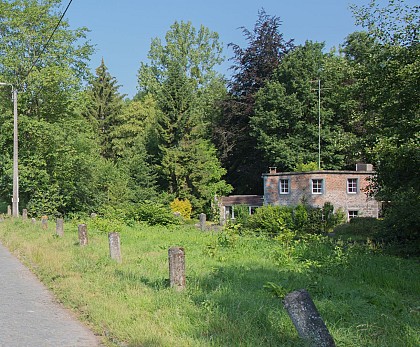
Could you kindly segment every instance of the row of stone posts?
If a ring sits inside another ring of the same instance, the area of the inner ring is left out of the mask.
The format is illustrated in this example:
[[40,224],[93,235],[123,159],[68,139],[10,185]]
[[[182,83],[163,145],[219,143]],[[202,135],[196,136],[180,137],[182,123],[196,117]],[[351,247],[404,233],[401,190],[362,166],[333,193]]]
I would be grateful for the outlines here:
[[[307,342],[308,346],[321,347],[335,347],[335,343],[326,326],[318,312],[308,292],[304,289],[288,293],[284,298],[283,303],[284,307],[289,315],[300,337]],[[170,286],[177,291],[181,291],[185,289],[186,285],[185,267],[185,252],[183,247],[171,247],[168,251],[169,275]],[[110,258],[120,263],[122,262],[120,236],[118,232],[108,233],[109,249]],[[86,224],[78,224],[78,231],[79,245],[83,247],[88,245],[88,233]],[[56,223],[56,234],[60,237],[64,236],[64,222],[63,218],[57,218]],[[201,232],[206,230],[206,216],[203,212],[199,217],[199,224]],[[48,216],[42,216],[41,220],[42,228],[47,230],[48,226]],[[23,209],[22,219],[27,219],[27,210]],[[35,222],[34,217],[31,222]]]
[[[169,273],[170,286],[174,288],[178,291],[184,290],[186,286],[185,265],[185,253],[183,247],[171,247],[168,251]],[[117,231],[108,233],[109,249],[110,258],[120,263],[122,262],[121,249],[120,235]],[[83,247],[88,245],[88,232],[86,224],[78,224],[78,233],[79,245]],[[63,218],[57,218],[56,223],[56,235],[60,237],[64,236],[64,222]],[[48,229],[48,217],[44,215],[41,219],[41,224],[43,229]]]

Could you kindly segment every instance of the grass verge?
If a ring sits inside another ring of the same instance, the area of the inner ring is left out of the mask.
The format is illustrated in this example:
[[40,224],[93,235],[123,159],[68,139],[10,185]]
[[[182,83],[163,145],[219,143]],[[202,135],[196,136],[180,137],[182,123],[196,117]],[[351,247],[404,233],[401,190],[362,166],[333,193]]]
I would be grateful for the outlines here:
[[[138,225],[121,229],[121,243],[123,262],[119,264],[109,259],[107,234],[88,228],[90,245],[80,248],[77,242],[77,224],[66,223],[64,238],[55,237],[54,227],[50,222],[49,230],[42,230],[41,225],[7,218],[0,226],[0,240],[17,256],[53,291],[58,299],[71,309],[111,346],[303,346],[279,299],[263,287],[268,282],[275,283],[286,291],[306,288],[311,295],[338,346],[420,346],[419,328],[420,288],[418,277],[420,268],[417,261],[385,255],[371,245],[352,244],[317,236],[284,244],[274,240],[223,233],[203,233],[191,226],[151,227]],[[167,251],[172,245],[185,247],[187,270],[187,290],[177,293],[168,287]]]

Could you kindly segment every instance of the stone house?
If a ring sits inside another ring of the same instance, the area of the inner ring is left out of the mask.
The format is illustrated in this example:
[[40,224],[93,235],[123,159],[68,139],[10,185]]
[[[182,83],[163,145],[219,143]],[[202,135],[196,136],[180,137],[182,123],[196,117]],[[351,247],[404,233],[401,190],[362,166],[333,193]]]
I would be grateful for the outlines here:
[[252,214],[256,208],[264,205],[264,201],[263,196],[259,195],[233,195],[231,196],[219,197],[217,202],[218,204],[220,215],[220,224],[224,225],[226,221],[231,219],[235,219],[235,206],[247,206],[248,208],[249,214]]
[[275,168],[270,168],[269,172],[262,175],[264,187],[264,205],[296,205],[303,202],[314,207],[322,207],[326,201],[333,204],[334,208],[343,210],[348,220],[354,217],[360,216],[365,217],[378,217],[380,207],[379,202],[366,194],[367,188],[369,184],[369,180],[374,174],[373,168],[371,164],[356,164],[356,171],[347,171],[325,170],[305,172],[277,172]]

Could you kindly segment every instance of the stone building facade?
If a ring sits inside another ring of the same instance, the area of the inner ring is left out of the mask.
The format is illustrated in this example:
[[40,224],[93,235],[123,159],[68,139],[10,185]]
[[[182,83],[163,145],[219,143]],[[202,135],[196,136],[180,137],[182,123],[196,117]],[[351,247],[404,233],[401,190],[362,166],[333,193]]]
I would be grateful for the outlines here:
[[370,164],[358,164],[355,171],[334,171],[330,170],[303,172],[276,172],[276,168],[270,168],[270,172],[262,175],[264,186],[264,205],[289,205],[293,206],[303,202],[314,207],[322,207],[326,201],[333,204],[334,208],[343,210],[348,219],[358,216],[361,217],[373,217],[377,218],[379,214],[379,202],[366,194],[369,179],[374,173]]
[[235,219],[235,206],[248,206],[249,215],[253,213],[255,209],[264,205],[264,201],[263,196],[259,195],[231,195],[233,196],[219,197],[217,201],[218,206],[220,215],[220,224],[223,225],[230,219]]

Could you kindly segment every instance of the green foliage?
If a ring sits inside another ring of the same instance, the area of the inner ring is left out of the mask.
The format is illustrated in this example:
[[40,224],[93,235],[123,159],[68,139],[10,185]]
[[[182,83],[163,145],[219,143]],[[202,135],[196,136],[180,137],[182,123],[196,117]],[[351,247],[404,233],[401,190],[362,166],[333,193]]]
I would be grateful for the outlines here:
[[266,282],[263,287],[272,294],[276,297],[282,300],[288,294],[288,290],[280,285],[277,284],[272,282]]
[[105,218],[97,216],[97,217],[89,219],[86,224],[89,232],[94,231],[92,232],[107,234],[111,232],[121,232],[123,229],[124,225],[118,220],[120,219],[112,218]]
[[139,72],[139,86],[141,93],[156,100],[158,109],[154,125],[156,136],[152,137],[155,141],[148,142],[147,150],[153,155],[152,161],[158,173],[158,182],[162,189],[180,199],[189,199],[196,213],[210,211],[210,203],[216,194],[222,195],[230,191],[230,187],[221,179],[225,172],[221,166],[214,147],[209,140],[208,126],[214,113],[214,104],[225,92],[222,79],[213,68],[221,62],[221,53],[222,47],[218,41],[218,35],[202,26],[197,31],[190,22],[175,22],[166,34],[164,43],[159,39],[153,39],[149,53],[150,65],[142,63]]
[[418,170],[420,159],[420,117],[420,105],[418,101],[420,97],[419,83],[420,61],[418,57],[420,53],[419,36],[419,6],[410,6],[399,0],[390,2],[387,6],[381,7],[376,1],[372,1],[366,6],[353,6],[353,13],[358,24],[362,25],[367,32],[350,36],[344,50],[352,64],[361,83],[355,89],[363,105],[361,118],[364,122],[368,133],[372,134],[369,143],[373,149],[371,154],[376,163],[376,176],[373,183],[374,191],[379,199],[391,202],[385,217],[387,229],[397,237],[409,239],[419,237],[419,223],[418,212],[420,198]]
[[[74,247],[77,236],[77,228],[66,224],[64,237],[56,238],[30,223],[7,218],[0,226],[0,242],[29,265],[64,305],[83,315],[89,324],[100,332],[105,325],[107,330],[102,338],[105,344],[149,345],[156,344],[163,346],[263,346],[302,347],[306,344],[298,338],[295,328],[278,299],[291,291],[303,288],[307,289],[338,346],[418,346],[418,340],[420,283],[415,275],[419,270],[418,260],[388,256],[370,244],[362,245],[351,242],[336,241],[329,237],[311,235],[283,243],[276,240],[259,237],[229,235],[223,236],[218,233],[203,233],[190,226],[152,227],[142,224],[132,228],[124,227],[121,233],[123,262],[118,264],[109,258],[109,248],[107,236],[88,225],[90,247]],[[168,287],[167,251],[171,245],[184,245],[188,260],[187,290],[182,293],[176,293]],[[177,311],[177,321],[174,325],[174,310],[180,307],[184,308]]]
[[34,217],[39,218],[44,215],[51,216],[59,216],[60,214],[59,210],[63,207],[63,200],[61,195],[59,194],[58,185],[54,184],[43,191],[36,191],[31,197],[27,205],[28,213],[29,215]]
[[382,236],[388,240],[397,240],[409,243],[414,242],[420,243],[420,219],[419,215],[420,201],[420,195],[419,191],[412,188],[401,189],[392,194],[392,200],[385,211],[385,217],[384,219],[385,229]]
[[249,210],[249,206],[245,205],[235,205],[234,207],[233,205],[234,215],[235,216],[234,223],[236,224],[240,223],[238,224],[246,225],[250,216]]
[[293,171],[298,172],[303,172],[316,171],[320,168],[318,168],[318,164],[315,162],[304,163],[300,162],[299,164],[298,162]]
[[292,227],[292,214],[293,208],[284,206],[265,206],[257,209],[253,215],[248,219],[247,227],[248,227],[258,233],[267,235],[271,237],[284,233],[290,232]]
[[84,115],[90,123],[100,143],[102,156],[106,158],[115,158],[116,154],[112,146],[112,135],[114,128],[117,124],[118,116],[121,112],[123,104],[123,95],[118,94],[118,86],[115,78],[110,75],[102,58],[101,64],[96,70],[96,75],[91,82],[87,92],[87,103]]
[[136,220],[146,222],[150,225],[165,225],[163,226],[174,224],[179,224],[179,220],[175,217],[170,209],[162,204],[154,202],[149,201],[136,205],[134,213]]
[[[250,118],[251,133],[256,139],[258,148],[262,151],[264,160],[282,171],[298,170],[299,166],[304,170],[310,169],[319,170],[317,166],[302,167],[302,163],[313,163],[318,162],[318,147],[319,134],[321,138],[321,167],[331,169],[339,169],[356,160],[352,154],[354,150],[354,127],[350,126],[351,122],[352,110],[347,106],[350,102],[348,95],[343,92],[347,87],[350,71],[343,59],[332,54],[323,53],[324,44],[319,43],[307,42],[303,45],[297,47],[283,58],[272,77],[258,93],[255,100],[255,114]],[[328,91],[321,94],[321,106],[318,91],[319,87]],[[321,130],[319,126],[319,117],[321,117]],[[321,85],[313,82],[321,81]]]
[[191,219],[192,207],[191,202],[187,199],[181,200],[177,198],[170,203],[170,205],[171,211],[175,213],[175,212],[179,212],[184,219],[189,220]]
[[249,229],[258,233],[273,237],[280,241],[285,242],[289,241],[298,236],[309,234],[315,234],[331,232],[335,226],[344,222],[344,215],[342,211],[333,212],[334,209],[331,203],[327,203],[321,208],[313,208],[306,205],[299,205],[294,207],[284,206],[265,206],[258,208],[255,212],[243,225],[244,229]]
[[227,97],[223,100],[221,114],[217,117],[214,129],[214,137],[224,166],[227,170],[227,179],[235,188],[235,192],[241,194],[257,194],[261,193],[260,176],[264,169],[271,164],[262,154],[255,138],[252,134],[252,129],[250,120],[256,111],[255,99],[258,91],[266,85],[271,78],[274,71],[289,51],[293,49],[293,40],[286,41],[280,31],[281,21],[279,17],[268,15],[263,9],[258,12],[258,17],[252,30],[242,27],[243,36],[248,45],[244,48],[232,43],[229,45],[233,51],[234,55],[231,59],[233,63],[231,67],[233,74],[232,79],[229,84],[229,91]]
[[383,221],[375,218],[369,217],[357,217],[351,219],[349,223],[345,223],[337,226],[334,229],[334,233],[339,237],[347,238],[351,238],[355,240],[365,240],[368,238],[378,238],[383,231],[384,225]]

